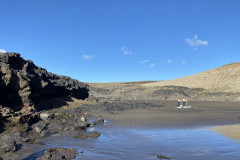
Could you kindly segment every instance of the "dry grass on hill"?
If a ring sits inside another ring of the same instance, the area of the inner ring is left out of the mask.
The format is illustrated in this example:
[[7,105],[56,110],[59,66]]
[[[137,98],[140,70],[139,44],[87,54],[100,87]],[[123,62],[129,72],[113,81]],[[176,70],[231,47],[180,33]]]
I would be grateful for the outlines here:
[[142,85],[146,87],[167,86],[182,86],[192,88],[202,88],[210,90],[222,91],[227,92],[239,92],[240,90],[240,62],[236,63],[234,63],[226,65],[223,66],[218,68],[206,71],[200,73],[185,77],[166,81],[162,81],[144,84]]

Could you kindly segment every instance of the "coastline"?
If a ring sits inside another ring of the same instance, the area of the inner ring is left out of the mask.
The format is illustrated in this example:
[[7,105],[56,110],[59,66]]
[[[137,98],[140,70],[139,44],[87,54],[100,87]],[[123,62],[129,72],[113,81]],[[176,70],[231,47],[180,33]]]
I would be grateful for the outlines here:
[[[109,104],[97,104],[65,109],[61,108],[56,110],[58,113],[61,110],[69,110],[62,113],[71,113],[78,109],[83,111],[87,111],[92,117],[96,117],[100,115],[104,118],[106,122],[105,124],[108,129],[115,128],[122,129],[124,134],[124,129],[128,130],[129,129],[145,130],[158,129],[165,131],[173,129],[174,130],[181,130],[198,129],[212,127],[219,127],[227,125],[240,124],[240,111],[238,111],[240,106],[240,102],[217,102],[197,101],[193,101],[188,104],[194,106],[194,108],[176,108],[176,101],[167,101],[165,100],[161,101],[145,100],[147,101],[141,100],[143,101],[116,101],[106,102]],[[9,153],[3,156],[4,160],[12,159],[21,157],[26,160],[32,159],[37,152],[46,150],[46,146],[42,146],[37,144],[28,144],[22,143],[22,148],[18,151],[14,153]],[[64,134],[64,136],[70,136],[74,133],[69,132],[68,134]],[[104,127],[99,126],[103,132],[108,132],[104,131]],[[63,136],[56,136],[60,139]],[[50,140],[56,137],[49,137]],[[88,143],[87,139],[84,143]],[[97,131],[98,130],[98,126],[96,126]]]
[[194,106],[194,108],[176,108],[176,101],[163,101],[165,100],[157,101],[145,101],[141,101],[141,103],[151,103],[154,105],[160,105],[161,107],[144,108],[144,107],[122,110],[124,111],[114,111],[111,113],[107,112],[104,108],[99,108],[101,109],[91,111],[92,116],[101,114],[106,120],[112,121],[113,125],[122,126],[127,126],[150,127],[193,127],[206,126],[223,125],[240,124],[240,111],[238,111],[240,107],[240,102],[227,102],[197,101],[193,101],[188,104]]

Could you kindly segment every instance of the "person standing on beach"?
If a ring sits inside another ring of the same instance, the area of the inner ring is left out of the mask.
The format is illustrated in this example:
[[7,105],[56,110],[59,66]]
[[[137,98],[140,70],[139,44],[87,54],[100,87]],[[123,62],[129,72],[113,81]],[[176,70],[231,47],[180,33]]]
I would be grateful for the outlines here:
[[184,99],[181,101],[183,102],[183,106],[185,106],[186,102],[186,100]]
[[178,107],[180,107],[181,100],[179,98],[178,101]]

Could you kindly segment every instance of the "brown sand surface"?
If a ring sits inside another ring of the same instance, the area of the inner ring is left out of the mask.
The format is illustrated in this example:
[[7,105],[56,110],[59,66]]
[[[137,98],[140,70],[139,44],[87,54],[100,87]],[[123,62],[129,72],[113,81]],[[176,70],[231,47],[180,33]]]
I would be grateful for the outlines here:
[[214,128],[211,130],[219,133],[229,138],[234,139],[240,141],[240,124],[236,124],[238,125],[229,125],[219,126],[215,128]]
[[[214,102],[200,101],[190,102],[189,106],[190,105],[194,106],[194,108],[176,108],[176,101],[151,101],[152,104],[162,105],[162,107],[154,108],[143,108],[131,109],[120,111],[116,111],[113,113],[108,112],[103,109],[95,110],[91,112],[95,116],[100,114],[108,121],[115,125],[120,126],[150,127],[196,127],[212,125],[240,124],[240,102]],[[145,101],[141,101],[144,103]]]

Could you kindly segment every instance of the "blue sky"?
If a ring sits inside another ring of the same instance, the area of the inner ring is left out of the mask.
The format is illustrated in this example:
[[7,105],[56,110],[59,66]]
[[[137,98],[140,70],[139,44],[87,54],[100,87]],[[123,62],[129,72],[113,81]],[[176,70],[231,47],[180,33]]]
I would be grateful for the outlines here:
[[167,80],[186,76],[222,66],[226,64],[240,61],[240,0],[33,0],[0,0],[0,52],[19,52],[23,58],[32,60],[37,65],[47,69],[49,71],[57,74],[69,76],[75,79],[86,82],[116,82],[150,80]]

